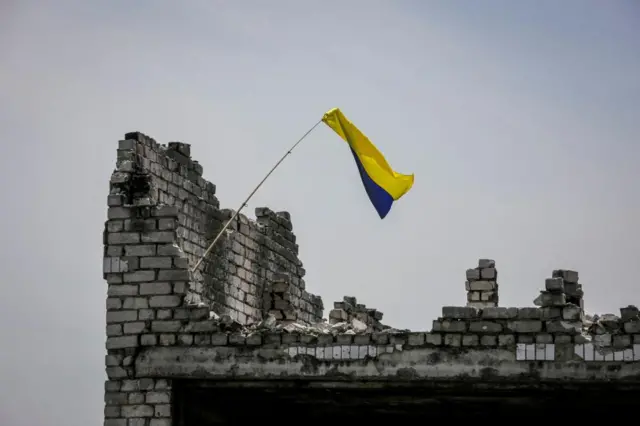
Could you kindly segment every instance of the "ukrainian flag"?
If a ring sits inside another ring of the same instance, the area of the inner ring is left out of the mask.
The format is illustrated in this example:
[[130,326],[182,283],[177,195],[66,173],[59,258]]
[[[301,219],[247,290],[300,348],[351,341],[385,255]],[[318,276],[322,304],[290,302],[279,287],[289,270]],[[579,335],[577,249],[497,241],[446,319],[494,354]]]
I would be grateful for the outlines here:
[[403,175],[394,171],[380,152],[361,131],[350,122],[338,108],[333,108],[324,114],[322,121],[332,129],[344,140],[349,144],[366,191],[373,205],[382,220],[388,214],[394,201],[398,200],[412,188],[414,181],[414,175]]

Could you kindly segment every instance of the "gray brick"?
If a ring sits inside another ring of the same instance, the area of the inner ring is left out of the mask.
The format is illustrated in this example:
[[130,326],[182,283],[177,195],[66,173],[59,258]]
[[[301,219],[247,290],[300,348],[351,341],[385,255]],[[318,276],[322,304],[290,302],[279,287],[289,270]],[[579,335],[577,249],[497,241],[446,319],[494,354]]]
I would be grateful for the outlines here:
[[175,334],[160,334],[159,337],[159,345],[164,346],[172,346],[176,344],[176,338]]
[[172,426],[172,421],[171,419],[161,418],[152,418],[150,422],[149,426]]
[[178,344],[184,346],[189,346],[193,344],[194,340],[194,336],[191,334],[179,334],[178,337]]
[[153,208],[152,215],[155,217],[177,217],[179,213],[179,209],[175,206],[166,205],[162,206],[159,206],[154,209]]
[[567,305],[563,308],[562,312],[562,316],[564,320],[580,320],[582,316],[582,311],[580,307],[579,306],[571,305]]
[[[246,337],[246,344],[249,346],[258,346],[262,345],[262,336],[258,334],[253,334]],[[195,344],[201,344],[198,342],[200,342],[202,335],[197,335],[195,336],[196,340]]]
[[470,319],[478,317],[478,309],[471,307],[462,307],[446,306],[442,308],[442,315],[444,318],[457,319]]
[[121,407],[122,416],[128,418],[139,418],[154,417],[154,408],[149,405],[127,405]]
[[556,319],[560,319],[562,316],[562,308],[560,307],[542,307],[544,308],[539,308],[540,318],[544,320]]
[[518,308],[496,307],[487,307],[482,310],[481,315],[482,319],[512,319],[518,317]]
[[104,257],[103,260],[103,273],[118,273],[125,272],[129,271],[129,263],[127,258],[115,257]]
[[177,268],[184,269],[188,269],[189,267],[189,262],[187,258],[185,257],[175,257],[173,258],[174,266]]
[[564,282],[562,278],[549,278],[545,280],[545,288],[549,291],[564,292]]
[[167,404],[159,404],[155,406],[155,417],[160,418],[167,418],[171,417],[171,405]]
[[612,342],[612,335],[610,334],[604,334],[600,335],[594,335],[593,338],[593,342],[595,345],[602,346],[611,346]]
[[617,348],[625,348],[631,345],[632,341],[632,340],[630,335],[614,335],[613,338],[613,346]]
[[565,282],[570,283],[577,283],[579,280],[579,275],[577,271],[569,270],[554,270],[552,274],[553,277],[559,277],[563,278]]
[[122,275],[123,274],[106,274],[105,278],[108,284],[120,284],[123,282]]
[[108,219],[123,219],[133,217],[135,213],[134,212],[131,208],[119,207],[110,207],[108,210]]
[[[207,346],[211,345],[211,336],[209,335],[196,334],[194,337],[194,345],[203,345]],[[247,344],[250,346],[258,346],[262,345],[262,336],[255,334],[247,337]]]
[[107,202],[107,206],[112,207],[122,206],[124,198],[122,194],[116,194],[114,195],[108,195]]
[[552,333],[573,334],[577,334],[581,333],[583,325],[581,321],[570,321],[555,320],[546,322],[546,328],[547,332]]
[[144,334],[140,336],[140,344],[143,346],[156,346],[157,344],[157,339],[156,335],[150,334]]
[[174,282],[173,285],[173,291],[175,294],[179,294],[183,295],[186,294],[187,290],[187,283],[185,282]]
[[109,285],[107,294],[114,297],[123,296],[134,296],[138,294],[138,285],[114,284]]
[[148,232],[155,231],[157,227],[157,223],[155,219],[126,219],[124,222],[124,231],[142,232],[143,234]]
[[468,326],[466,321],[456,320],[444,320],[440,321],[433,321],[433,331],[451,332],[455,332],[459,333],[467,331]]
[[217,326],[214,322],[210,321],[191,321],[188,325],[189,332],[196,333],[209,333],[213,332],[217,330]]
[[224,346],[228,344],[228,335],[225,333],[215,333],[211,335],[211,344],[214,346]]
[[468,269],[466,272],[466,276],[467,280],[472,281],[476,281],[480,279],[480,271],[477,269]]
[[171,402],[171,397],[169,392],[158,392],[155,391],[151,392],[147,392],[146,396],[146,400],[147,404],[167,404]]
[[114,391],[115,386],[113,386],[113,381],[108,381],[105,383],[111,383],[110,389],[113,390],[107,390],[105,385],[105,391],[104,400],[105,404],[110,405],[121,405],[127,403],[127,393]]
[[632,305],[627,305],[629,306],[620,308],[620,316],[622,321],[625,322],[633,320],[637,320],[640,318],[639,316],[640,312],[638,308],[637,307]]
[[477,335],[463,335],[462,338],[462,345],[465,346],[475,346],[479,345],[479,336]]
[[140,234],[133,232],[121,232],[119,233],[109,233],[107,239],[108,244],[116,244],[114,245],[121,244],[119,245],[126,244],[136,244],[140,242]]
[[158,271],[158,281],[189,281],[189,271],[185,269],[183,270],[162,270]]
[[543,344],[548,344],[553,343],[553,335],[544,333],[540,333],[535,336],[535,339],[536,343]]
[[105,419],[103,426],[127,426],[127,419],[117,418],[108,418],[110,419]]
[[154,281],[155,279],[156,272],[152,270],[148,271],[149,270],[141,270],[133,272],[125,273],[124,272],[123,279],[124,282],[145,282]]
[[145,322],[137,321],[139,322],[136,322],[124,323],[124,334],[139,334],[145,331],[146,326]]
[[535,342],[535,340],[534,335],[528,334],[530,335],[520,334],[517,337],[517,343],[531,344]]
[[168,243],[173,242],[176,238],[174,231],[154,231],[156,232],[151,232],[143,234],[141,239],[143,243]]
[[176,220],[172,218],[162,218],[164,219],[159,219],[158,224],[158,229],[162,231],[167,230],[172,230],[176,229]]
[[108,297],[106,301],[106,309],[109,310],[118,310],[122,308],[122,302],[120,298],[116,297]]
[[485,335],[480,337],[480,344],[483,346],[496,346],[497,344],[497,336],[493,335]]
[[122,385],[122,389],[121,387],[122,392],[129,392],[151,390],[154,388],[153,379],[145,378],[146,379],[128,380],[123,380]]
[[442,335],[437,333],[426,333],[425,338],[426,345],[427,344],[440,346],[442,343]]
[[640,333],[640,321],[631,321],[624,324],[624,331],[627,333],[631,334]]
[[138,297],[129,297],[124,300],[123,305],[123,309],[131,309],[136,310],[141,309],[145,309],[149,308],[148,302],[148,298]]
[[179,256],[183,253],[182,251],[177,245],[173,244],[166,244],[162,245],[158,245],[157,248],[157,254],[160,256]]
[[107,311],[106,315],[106,319],[107,323],[120,323],[127,322],[136,321],[138,312],[134,310],[128,310],[124,311]]
[[155,311],[152,309],[142,309],[138,311],[138,318],[141,320],[151,320],[155,318]]
[[[121,382],[120,381],[116,381],[106,380],[105,383],[104,389],[106,393],[113,392],[119,392],[121,386]],[[106,398],[105,399],[105,403],[110,404]],[[125,394],[125,400],[124,400],[126,403],[126,396]],[[113,403],[116,404],[118,403]]]
[[106,247],[105,255],[109,257],[114,257],[121,256],[123,253],[123,246],[116,246],[112,245]]
[[171,283],[165,282],[155,282],[151,283],[140,283],[140,295],[163,295],[172,293],[172,288]]
[[106,327],[106,334],[108,337],[121,336],[123,333],[122,328],[122,324],[108,324]]
[[120,417],[120,406],[105,406],[104,410],[104,414],[105,418],[109,419],[110,418],[115,418]]
[[467,286],[466,286],[468,291],[492,291],[496,289],[497,285],[495,281],[471,281],[473,282],[469,282]]
[[481,269],[480,274],[482,279],[485,280],[495,280],[497,275],[497,273],[496,269],[491,267],[492,268],[485,268]]
[[561,293],[553,293],[545,291],[542,291],[538,297],[534,300],[534,304],[537,306],[547,307],[552,306],[564,306],[566,303],[566,299],[565,294]]
[[517,318],[520,319],[524,320],[533,319],[539,319],[541,318],[542,310],[539,308],[527,307],[523,307],[525,308],[518,308]]
[[173,333],[179,331],[182,326],[181,321],[177,321],[152,321],[151,328],[152,332],[157,333]]
[[118,149],[121,150],[135,150],[138,143],[136,140],[131,139],[127,139],[125,140],[120,140],[119,142]]
[[127,377],[128,377],[128,372],[122,367],[106,367],[105,372],[106,370],[107,377],[111,380],[123,379]]
[[510,334],[506,334],[508,335],[499,335],[498,338],[498,342],[499,346],[511,346],[516,344],[515,336]]
[[123,230],[123,221],[121,220],[112,220],[107,222],[107,231],[110,233],[115,233],[122,232]]
[[478,267],[481,268],[495,268],[495,260],[491,259],[479,259],[478,263]]
[[454,334],[448,333],[444,335],[444,345],[447,346],[457,347],[461,346],[462,336],[461,334]]
[[156,245],[135,245],[133,246],[125,246],[125,254],[128,256],[154,256],[156,253]]
[[107,338],[106,344],[106,348],[109,350],[129,348],[138,347],[138,336],[122,336],[120,337],[111,337]]
[[182,302],[182,297],[177,295],[167,295],[163,296],[152,296],[149,301],[150,307],[155,308],[160,308],[167,307],[167,308],[180,306]]
[[542,331],[542,322],[534,320],[518,320],[514,321],[508,321],[508,328],[512,331],[518,333],[536,333]]
[[[128,403],[131,404],[143,404],[145,399],[145,395],[143,393],[139,392],[133,392],[129,394],[128,399]],[[135,421],[130,419],[129,424],[131,425],[132,421]],[[135,420],[140,420],[144,421],[144,419],[137,419]]]
[[164,320],[171,319],[173,316],[173,309],[158,309],[157,312],[156,319],[160,320]]
[[425,333],[421,333],[417,332],[415,333],[409,333],[408,338],[408,342],[407,342],[409,346],[420,346],[424,344],[425,344]]
[[490,334],[497,333],[495,334],[502,332],[503,328],[501,324],[493,322],[487,321],[472,321],[469,326],[469,332]]
[[172,266],[172,257],[142,257],[140,260],[140,267],[143,269],[170,269]]

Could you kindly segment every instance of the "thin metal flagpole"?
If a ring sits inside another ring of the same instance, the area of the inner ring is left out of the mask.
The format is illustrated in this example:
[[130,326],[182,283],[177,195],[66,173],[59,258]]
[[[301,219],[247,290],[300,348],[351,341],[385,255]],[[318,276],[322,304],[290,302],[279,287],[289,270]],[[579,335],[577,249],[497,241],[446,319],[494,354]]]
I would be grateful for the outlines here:
[[249,201],[258,190],[276,169],[295,148],[323,121],[321,119],[311,127],[280,159],[266,175],[247,197],[233,215],[222,228],[204,253],[193,268],[191,272],[195,272],[205,258],[229,226],[236,218],[244,207],[246,207]]

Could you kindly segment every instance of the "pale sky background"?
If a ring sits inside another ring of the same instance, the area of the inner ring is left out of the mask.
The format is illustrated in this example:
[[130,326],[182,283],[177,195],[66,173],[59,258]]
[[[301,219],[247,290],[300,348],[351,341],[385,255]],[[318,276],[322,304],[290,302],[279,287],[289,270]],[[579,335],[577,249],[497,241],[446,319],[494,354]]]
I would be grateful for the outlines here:
[[284,151],[330,108],[337,106],[375,142],[398,172],[415,173],[417,183],[382,222],[368,200],[347,147],[330,129],[321,126],[296,150],[250,203],[250,216],[258,205],[291,212],[306,269],[308,289],[322,296],[327,307],[346,294],[384,312],[386,324],[428,331],[443,305],[465,304],[464,271],[485,256],[498,261],[501,306],[529,306],[554,268],[574,268],[580,272],[588,312],[618,312],[619,307],[640,302],[637,260],[640,253],[640,170],[640,3],[636,1],[391,1],[371,0],[279,1],[29,1],[0,1],[0,124],[3,219],[1,227],[3,296],[0,302],[0,423],[4,426],[82,426],[101,423],[103,414],[105,284],[101,272],[102,236],[109,176],[115,165],[117,141],[128,131],[140,130],[163,143],[176,140],[191,143],[193,156],[204,166],[205,177],[217,185],[222,206],[235,209]]

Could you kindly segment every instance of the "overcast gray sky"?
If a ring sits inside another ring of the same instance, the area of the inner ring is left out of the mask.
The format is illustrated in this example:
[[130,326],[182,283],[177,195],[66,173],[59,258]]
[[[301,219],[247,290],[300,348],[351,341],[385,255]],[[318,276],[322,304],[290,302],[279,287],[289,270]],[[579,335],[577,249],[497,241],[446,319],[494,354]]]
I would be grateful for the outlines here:
[[268,1],[2,1],[0,5],[0,121],[2,193],[2,296],[0,303],[0,424],[7,426],[100,424],[103,410],[105,285],[101,277],[102,235],[109,175],[114,168],[117,142],[128,131],[139,130],[161,141],[191,142],[193,156],[203,164],[206,177],[217,185],[222,206],[234,209],[285,150],[330,108],[337,106],[374,141],[397,171],[416,174],[415,186],[381,222],[367,198],[346,145],[326,127],[319,127],[290,157],[250,203],[250,215],[258,205],[291,212],[306,269],[308,289],[323,296],[326,307],[347,293],[384,312],[386,322],[399,327],[428,330],[443,305],[465,304],[464,271],[484,256],[498,260],[501,306],[529,306],[555,267],[579,270],[589,312],[614,312],[630,303],[640,303],[637,268],[640,246],[640,142],[640,3],[633,1],[384,1],[380,0]]

